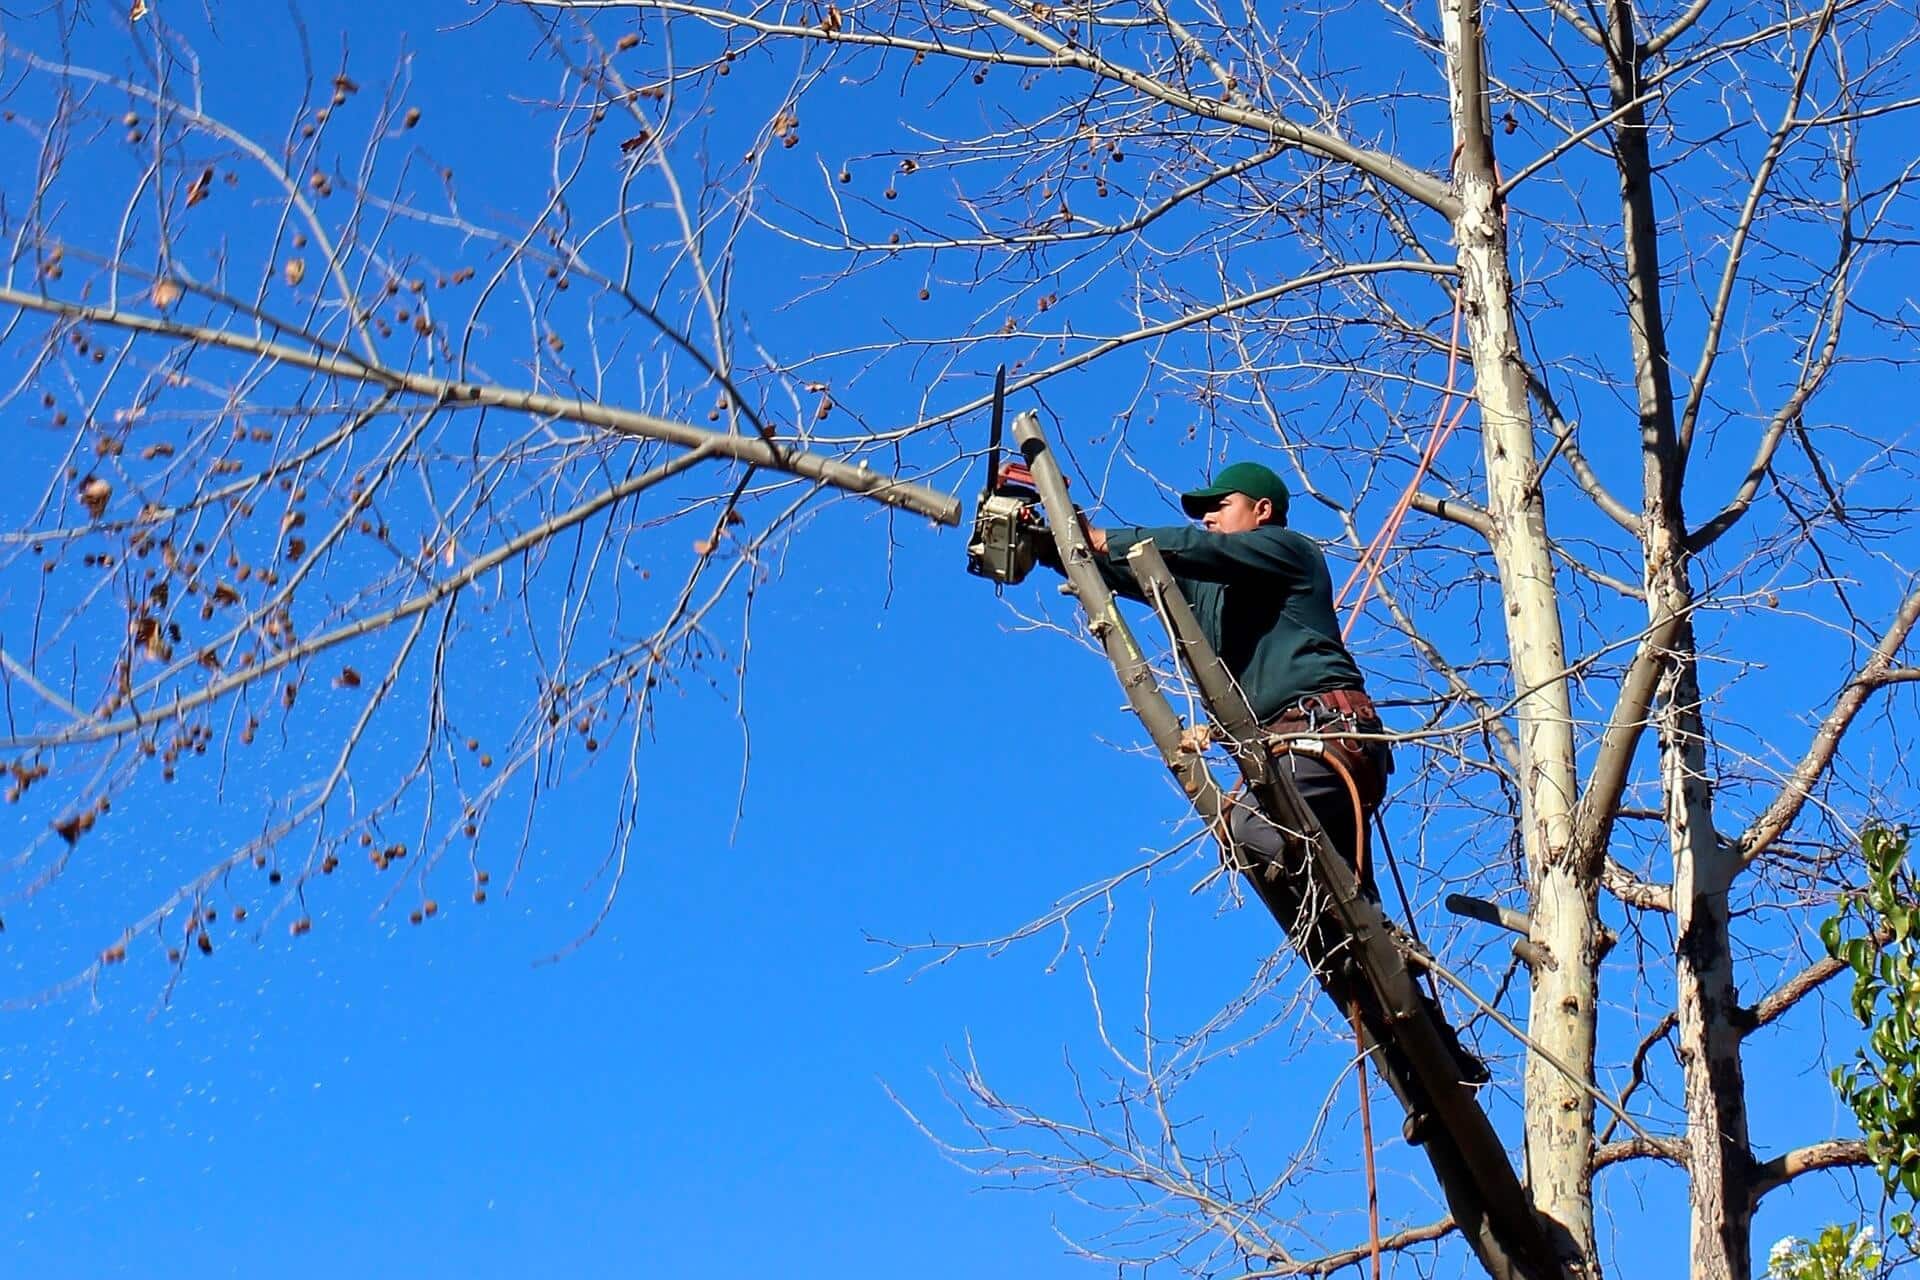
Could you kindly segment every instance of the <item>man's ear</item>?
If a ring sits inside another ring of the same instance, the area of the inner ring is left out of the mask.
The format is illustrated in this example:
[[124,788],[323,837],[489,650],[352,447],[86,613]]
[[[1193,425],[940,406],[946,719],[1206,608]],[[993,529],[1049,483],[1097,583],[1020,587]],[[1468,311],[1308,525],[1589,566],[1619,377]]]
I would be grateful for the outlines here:
[[1260,525],[1270,524],[1275,518],[1275,510],[1273,502],[1267,498],[1259,498],[1254,501],[1252,510]]

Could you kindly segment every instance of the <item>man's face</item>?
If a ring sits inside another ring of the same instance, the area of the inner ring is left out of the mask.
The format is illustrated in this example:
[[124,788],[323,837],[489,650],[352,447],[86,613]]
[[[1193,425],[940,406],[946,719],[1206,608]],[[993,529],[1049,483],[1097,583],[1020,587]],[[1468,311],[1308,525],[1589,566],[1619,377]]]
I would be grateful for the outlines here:
[[1202,517],[1203,526],[1210,532],[1229,534],[1246,532],[1257,528],[1271,519],[1273,508],[1271,501],[1265,498],[1255,500],[1244,494],[1234,493],[1226,496]]

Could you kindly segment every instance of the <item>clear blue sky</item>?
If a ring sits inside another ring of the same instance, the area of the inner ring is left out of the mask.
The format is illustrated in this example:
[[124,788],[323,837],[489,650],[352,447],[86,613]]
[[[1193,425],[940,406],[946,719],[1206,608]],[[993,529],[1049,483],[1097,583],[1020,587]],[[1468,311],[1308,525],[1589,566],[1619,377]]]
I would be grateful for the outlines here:
[[[994,957],[970,953],[908,982],[871,938],[991,938],[1172,839],[1181,808],[1157,765],[1119,749],[1138,740],[1105,667],[1058,634],[1033,630],[962,569],[961,537],[840,503],[800,537],[756,605],[747,701],[752,766],[740,814],[742,733],[730,707],[703,693],[669,704],[645,762],[645,827],[612,918],[587,946],[551,964],[597,912],[612,770],[578,779],[540,813],[526,873],[482,908],[449,893],[439,919],[414,929],[356,867],[312,895],[314,934],[296,944],[276,925],[224,945],[169,995],[151,955],[99,988],[0,1017],[0,1242],[14,1274],[43,1277],[276,1275],[827,1277],[909,1271],[918,1277],[1097,1275],[1059,1237],[1113,1223],[1056,1193],[984,1190],[981,1176],[946,1159],[889,1093],[953,1142],[969,1137],[943,1096],[969,1052],[1010,1099],[1070,1113],[1076,1072],[1096,1098],[1106,1071],[1081,956],[1101,982],[1108,1032],[1135,1051],[1150,930],[1155,1027],[1192,1027],[1238,993],[1277,940],[1268,918],[1187,890],[1207,869],[1203,852],[1117,893],[1110,916],[1090,913]],[[321,68],[351,15],[356,74],[372,86],[407,45],[427,146],[472,178],[473,202],[509,221],[540,193],[498,160],[545,147],[521,104],[555,79],[526,73],[527,24],[451,3],[395,6],[375,24],[348,3],[303,6]],[[104,827],[53,890],[4,910],[11,996],[62,975],[251,821],[310,759],[289,757],[233,779],[229,805],[179,804],[135,829]],[[1216,1065],[1182,1097],[1195,1139],[1209,1131],[1271,1167],[1308,1131],[1341,1059],[1336,1047],[1297,1049],[1286,1031]],[[234,8],[197,40],[210,108],[273,134],[293,110],[286,19]],[[1664,1169],[1604,1173],[1601,1194],[1620,1203],[1617,1274],[1681,1274],[1683,1183]],[[1844,1132],[1830,1093],[1799,1064],[1753,1053],[1755,1127],[1763,1144]],[[809,281],[761,267],[739,290],[775,340],[837,342],[895,303],[882,284],[848,290],[842,315],[783,319],[781,291]],[[1344,1085],[1331,1110],[1330,1164],[1302,1193],[1336,1247],[1365,1236],[1355,1205],[1358,1126]],[[1769,1200],[1757,1243],[1819,1226],[1839,1210],[1814,1184]],[[1432,1195],[1425,1165],[1392,1140],[1381,1157],[1393,1204],[1414,1219]],[[112,69],[130,61],[125,24],[96,5],[78,59]],[[1120,471],[1111,494],[1136,519],[1164,516],[1144,479]],[[9,525],[38,494],[38,474],[0,480]],[[15,190],[30,154],[15,137],[0,152],[0,188]],[[1045,584],[1010,593],[1010,605],[1067,619]],[[50,29],[21,20],[7,37],[50,54]],[[470,694],[514,673],[483,665],[454,677]],[[1331,537],[1332,521],[1303,506],[1301,527]],[[1192,448],[1163,459],[1169,472],[1201,465]],[[7,627],[20,627],[26,596],[4,602]],[[1412,848],[1417,820],[1402,810],[1395,831]],[[1378,1096],[1376,1121],[1389,1137],[1398,1119]],[[1513,1046],[1489,1042],[1512,1083]],[[1098,405],[1125,392],[1077,384]],[[976,478],[941,478],[970,497]]]

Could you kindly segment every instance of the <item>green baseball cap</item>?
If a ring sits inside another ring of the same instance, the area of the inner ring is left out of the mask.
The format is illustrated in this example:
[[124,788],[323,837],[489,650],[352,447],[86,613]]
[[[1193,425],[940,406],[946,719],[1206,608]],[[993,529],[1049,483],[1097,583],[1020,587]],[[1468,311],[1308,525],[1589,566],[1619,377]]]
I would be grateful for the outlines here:
[[1285,524],[1290,498],[1286,485],[1277,474],[1264,465],[1245,461],[1232,463],[1216,473],[1207,486],[1181,494],[1182,507],[1189,517],[1199,519],[1223,498],[1231,494],[1240,493],[1257,500],[1264,498],[1273,502],[1275,524]]

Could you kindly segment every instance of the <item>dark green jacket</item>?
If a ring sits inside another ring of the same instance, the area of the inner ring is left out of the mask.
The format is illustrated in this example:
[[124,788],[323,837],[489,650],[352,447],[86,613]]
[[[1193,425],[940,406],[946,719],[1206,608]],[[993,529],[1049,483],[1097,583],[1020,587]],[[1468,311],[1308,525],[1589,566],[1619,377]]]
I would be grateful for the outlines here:
[[1145,600],[1124,559],[1134,543],[1150,538],[1162,554],[1196,614],[1202,630],[1247,694],[1255,715],[1264,722],[1307,695],[1338,688],[1363,688],[1363,677],[1341,639],[1325,556],[1313,540],[1285,527],[1267,526],[1241,533],[1218,534],[1187,525],[1155,528],[1122,527],[1108,530],[1109,555],[1094,558],[1115,593]]

